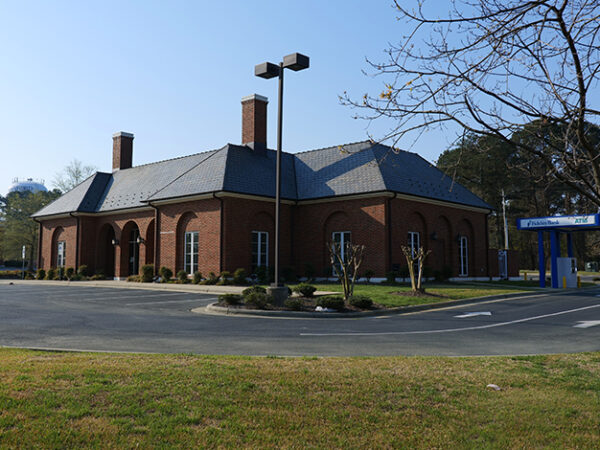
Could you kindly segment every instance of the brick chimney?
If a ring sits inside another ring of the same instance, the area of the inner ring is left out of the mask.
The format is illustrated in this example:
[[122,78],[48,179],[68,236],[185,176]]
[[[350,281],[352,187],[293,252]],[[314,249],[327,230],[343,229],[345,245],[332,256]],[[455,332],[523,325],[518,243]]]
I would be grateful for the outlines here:
[[265,154],[267,146],[267,108],[268,98],[257,94],[253,94],[242,98],[242,144],[252,148],[258,154]]
[[113,172],[122,169],[127,169],[132,167],[132,151],[134,134],[121,131],[113,134]]

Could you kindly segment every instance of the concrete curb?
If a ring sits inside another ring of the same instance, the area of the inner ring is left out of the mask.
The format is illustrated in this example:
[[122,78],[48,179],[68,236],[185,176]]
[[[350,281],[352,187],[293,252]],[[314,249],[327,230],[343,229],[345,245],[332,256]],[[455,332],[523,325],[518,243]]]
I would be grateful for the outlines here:
[[522,297],[530,297],[541,296],[549,292],[529,292],[525,291],[520,293],[495,295],[437,303],[394,308],[383,310],[344,313],[310,312],[282,311],[254,310],[226,307],[219,306],[214,303],[205,307],[195,308],[190,311],[200,314],[206,313],[224,315],[254,316],[260,317],[313,318],[358,318],[367,317],[399,315],[409,313],[463,305],[480,303],[489,301]]

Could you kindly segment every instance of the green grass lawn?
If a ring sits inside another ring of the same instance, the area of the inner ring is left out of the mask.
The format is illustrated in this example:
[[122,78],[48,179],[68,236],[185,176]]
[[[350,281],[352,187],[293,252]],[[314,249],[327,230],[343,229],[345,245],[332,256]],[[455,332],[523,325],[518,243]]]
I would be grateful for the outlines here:
[[[600,353],[526,357],[449,358],[433,357],[347,358],[269,358],[162,355],[51,353],[0,348],[0,448],[198,448],[202,447],[255,448],[543,448],[598,448],[600,444]],[[486,389],[488,383],[500,385],[501,391]]]
[[[520,285],[517,283],[505,286],[492,284],[488,285],[484,282],[476,284],[442,283],[428,283],[424,284],[427,293],[438,295],[440,297],[416,297],[393,293],[400,292],[411,292],[411,287],[406,285],[360,284],[356,284],[353,292],[357,295],[366,295],[373,299],[374,303],[389,307],[407,306],[434,303],[499,294],[514,293],[526,290],[528,286]],[[314,285],[321,291],[329,291],[342,292],[342,286],[338,283],[315,283]]]

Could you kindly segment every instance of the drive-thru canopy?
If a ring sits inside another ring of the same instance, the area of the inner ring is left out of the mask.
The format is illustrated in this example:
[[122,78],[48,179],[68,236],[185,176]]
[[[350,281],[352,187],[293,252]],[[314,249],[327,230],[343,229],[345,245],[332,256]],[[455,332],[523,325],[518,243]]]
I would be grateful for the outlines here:
[[539,272],[540,286],[545,288],[545,265],[544,242],[544,232],[550,232],[551,272],[551,284],[553,288],[559,288],[559,267],[558,260],[561,256],[560,240],[562,235],[566,235],[567,243],[567,256],[573,259],[572,232],[600,230],[600,214],[591,214],[587,215],[558,216],[529,218],[523,218],[517,219],[517,227],[519,230],[538,231]]

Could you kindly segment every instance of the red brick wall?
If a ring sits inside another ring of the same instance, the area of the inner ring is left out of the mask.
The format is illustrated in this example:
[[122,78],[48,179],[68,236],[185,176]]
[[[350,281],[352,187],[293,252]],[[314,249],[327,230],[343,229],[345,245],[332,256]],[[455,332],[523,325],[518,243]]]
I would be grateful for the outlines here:
[[159,218],[160,242],[158,248],[158,266],[165,266],[176,272],[184,268],[184,259],[183,248],[185,231],[199,231],[199,262],[198,269],[205,277],[209,272],[220,273],[220,220],[220,201],[217,198],[159,206]]
[[390,200],[391,246],[391,265],[407,266],[406,260],[400,246],[408,244],[408,231],[415,231],[420,232],[421,246],[433,252],[427,257],[425,264],[435,270],[441,270],[445,265],[453,268],[453,276],[459,276],[459,252],[458,235],[466,235],[468,239],[468,249],[469,253],[468,264],[469,268],[468,277],[487,277],[487,252],[485,218],[487,214],[461,209],[396,198]]
[[[433,250],[426,261],[427,266],[440,270],[446,265],[452,267],[454,276],[458,276],[459,260],[457,235],[468,236],[469,248],[469,277],[488,277],[488,255],[486,239],[485,214],[461,209],[396,198],[380,197],[295,206],[283,204],[281,214],[281,268],[292,267],[298,275],[304,275],[305,264],[309,263],[314,266],[317,276],[324,276],[330,265],[326,243],[331,242],[333,231],[351,231],[353,243],[365,244],[366,250],[361,272],[371,268],[380,278],[393,267],[406,266],[406,261],[400,247],[407,244],[408,231],[419,231],[423,248]],[[184,268],[183,244],[185,231],[199,231],[199,270],[206,276],[209,272],[232,271],[242,266],[250,273],[252,269],[251,240],[253,231],[265,231],[269,233],[269,265],[274,265],[274,202],[227,197],[164,205],[159,208],[158,224],[154,224],[155,210],[109,216],[80,217],[80,253],[79,264],[86,264],[93,270],[111,268],[113,258],[116,277],[128,276],[129,231],[136,225],[145,243],[140,246],[140,265],[154,261],[154,230],[157,225],[161,242],[156,246],[157,267],[166,266],[176,272]],[[51,247],[54,231],[61,225],[60,238],[67,241],[67,266],[75,266],[75,239],[76,219],[69,218],[44,221],[42,231],[41,266],[46,269],[56,264],[55,249]],[[113,232],[120,244],[113,248],[109,243]],[[223,205],[223,222],[221,225],[221,201]],[[221,256],[221,239],[224,251]]]
[[[227,270],[232,272],[238,268],[244,268],[249,274],[252,270],[252,258],[251,247],[252,231],[265,231],[269,233],[269,266],[274,265],[274,231],[275,203],[271,201],[261,201],[227,197],[223,199],[224,207],[223,226],[223,243],[225,251],[223,259],[223,270]],[[282,204],[280,228],[280,268],[290,267],[292,263],[291,219],[292,215],[292,205]]]
[[383,276],[386,270],[387,237],[386,228],[386,199],[382,197],[359,200],[337,201],[298,206],[294,212],[295,265],[300,275],[304,275],[305,264],[310,263],[315,267],[317,277],[325,275],[330,265],[328,251],[326,246],[332,239],[332,232],[337,231],[350,231],[352,242],[356,244],[362,244],[366,246],[366,251],[361,267],[361,271],[368,269],[375,271],[378,276]]
[[66,241],[66,256],[65,267],[75,267],[75,262],[76,256],[75,252],[76,246],[76,219],[71,217],[66,218],[49,220],[42,222],[42,244],[40,249],[41,255],[40,267],[46,270],[56,267],[57,259],[57,241]]

